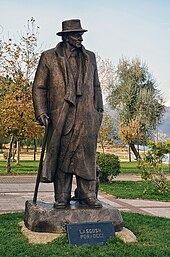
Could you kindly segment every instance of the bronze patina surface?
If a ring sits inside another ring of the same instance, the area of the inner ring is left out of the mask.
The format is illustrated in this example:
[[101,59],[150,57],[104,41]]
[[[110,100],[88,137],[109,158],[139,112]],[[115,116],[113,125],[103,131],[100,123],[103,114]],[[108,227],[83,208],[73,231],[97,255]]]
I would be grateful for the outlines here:
[[57,46],[42,53],[36,73],[33,85],[33,100],[36,117],[40,124],[46,126],[49,122],[48,129],[47,147],[46,156],[42,167],[41,182],[54,182],[55,200],[54,208],[65,208],[70,204],[71,196],[72,176],[75,175],[76,177],[80,203],[93,208],[99,208],[103,205],[96,199],[96,150],[98,134],[102,120],[103,105],[102,96],[98,75],[95,54],[85,48],[82,44],[83,39],[82,36],[87,30],[82,28],[79,18],[63,21],[62,26],[62,30],[56,34],[62,37],[62,41]]

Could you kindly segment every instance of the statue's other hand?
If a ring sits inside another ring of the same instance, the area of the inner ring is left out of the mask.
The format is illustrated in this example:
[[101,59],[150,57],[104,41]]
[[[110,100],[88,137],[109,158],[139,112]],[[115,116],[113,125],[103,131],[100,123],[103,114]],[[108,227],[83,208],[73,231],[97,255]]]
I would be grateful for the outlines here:
[[37,119],[38,121],[41,126],[47,126],[49,121],[49,116],[45,113],[42,114],[37,117]]

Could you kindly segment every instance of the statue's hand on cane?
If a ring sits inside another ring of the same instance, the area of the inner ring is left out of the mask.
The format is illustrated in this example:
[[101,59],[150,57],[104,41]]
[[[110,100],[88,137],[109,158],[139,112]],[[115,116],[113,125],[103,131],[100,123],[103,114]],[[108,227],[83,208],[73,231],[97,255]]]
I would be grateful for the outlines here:
[[45,126],[46,127],[48,125],[49,121],[49,117],[46,113],[42,113],[44,114],[39,115],[37,119],[39,123],[41,126]]

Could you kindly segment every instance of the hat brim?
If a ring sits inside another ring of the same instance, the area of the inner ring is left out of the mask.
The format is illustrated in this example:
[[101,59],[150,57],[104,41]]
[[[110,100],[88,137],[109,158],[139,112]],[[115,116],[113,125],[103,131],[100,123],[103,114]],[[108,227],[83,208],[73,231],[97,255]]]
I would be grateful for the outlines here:
[[84,32],[82,33],[89,31],[84,29],[80,30],[82,29],[76,29],[78,30],[75,29],[73,30],[67,30],[55,33],[57,34],[55,35],[62,36],[62,35],[67,33],[78,32]]

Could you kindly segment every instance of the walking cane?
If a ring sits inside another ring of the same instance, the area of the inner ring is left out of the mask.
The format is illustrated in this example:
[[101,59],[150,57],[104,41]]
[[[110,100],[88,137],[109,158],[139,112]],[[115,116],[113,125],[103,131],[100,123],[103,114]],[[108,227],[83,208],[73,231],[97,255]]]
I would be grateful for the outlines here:
[[39,186],[40,182],[40,181],[42,170],[44,155],[47,141],[48,131],[49,122],[47,119],[47,125],[45,127],[45,131],[43,141],[41,153],[39,164],[38,172],[36,180],[35,190],[34,191],[33,204],[36,204],[38,191]]

